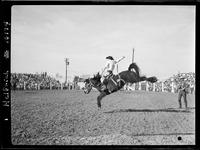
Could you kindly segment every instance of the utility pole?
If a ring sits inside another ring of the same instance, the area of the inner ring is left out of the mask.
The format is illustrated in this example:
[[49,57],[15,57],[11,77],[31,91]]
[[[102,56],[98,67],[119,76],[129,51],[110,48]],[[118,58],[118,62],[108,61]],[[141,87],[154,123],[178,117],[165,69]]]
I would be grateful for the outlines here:
[[134,61],[134,49],[133,47],[132,59],[132,64]]
[[[132,58],[132,63],[134,63],[134,49],[133,47]],[[128,86],[130,86],[134,85],[134,89],[135,91],[135,84],[131,84]]]
[[65,58],[66,68],[66,74],[65,83],[67,83],[67,67],[69,64],[69,59],[67,58]]

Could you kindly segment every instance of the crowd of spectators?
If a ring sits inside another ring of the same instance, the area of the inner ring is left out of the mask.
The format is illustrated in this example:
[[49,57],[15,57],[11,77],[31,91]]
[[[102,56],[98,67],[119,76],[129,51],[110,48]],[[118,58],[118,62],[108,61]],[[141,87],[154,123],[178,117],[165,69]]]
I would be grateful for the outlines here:
[[[181,82],[181,79],[184,78],[186,82],[189,86],[189,90],[192,94],[194,92],[195,84],[195,73],[189,72],[191,73],[179,73],[176,75],[174,75],[165,80],[156,82],[155,85],[155,91],[159,92],[162,91],[168,92],[172,92],[172,91],[176,93],[178,92],[178,86]],[[153,90],[153,84],[149,83],[148,82],[149,86],[149,91]]]
[[190,88],[190,92],[193,93],[195,86],[195,73],[189,72],[191,73],[178,73],[178,74],[171,77],[164,81],[164,90],[169,91],[167,92],[171,92],[172,91],[172,87],[175,93],[179,91],[178,90],[177,88],[180,83],[181,83],[181,79],[184,78],[186,82],[189,86]]
[[[81,89],[78,84],[79,81],[74,79],[74,84],[69,84],[69,83],[66,85],[60,82],[54,78],[50,76],[45,72],[46,73],[37,74],[39,73],[34,74],[22,73],[12,73],[11,76],[11,89],[19,89],[24,90],[24,89],[28,90],[45,89],[61,89],[61,87],[64,89]],[[186,79],[186,83],[188,84],[190,88],[190,92],[193,93],[195,89],[195,73],[189,72],[191,73],[179,73],[176,75],[174,75],[165,80],[156,82],[154,86],[151,82],[142,82],[141,84],[141,88],[139,88],[139,83],[134,84],[134,85],[134,89],[137,90],[142,89],[140,90],[145,90],[152,91],[155,89],[156,92],[160,92],[162,91],[169,92],[173,92],[177,93],[178,89],[177,88],[181,81],[181,77]],[[133,86],[133,83],[132,85],[128,85],[131,87]]]
[[[158,81],[154,84],[153,84],[149,82],[141,82],[141,85],[139,85],[139,83],[134,84],[130,85],[131,84],[127,85],[133,89],[138,90],[140,89],[143,90],[153,91],[155,87],[155,91],[158,92],[164,91],[165,92],[172,92],[177,93],[178,91],[178,86],[181,82],[181,79],[184,78],[186,79],[186,83],[189,85],[189,89],[188,90],[192,93],[194,92],[195,88],[195,73],[189,72],[191,73],[178,73],[178,74],[168,78],[162,81]],[[130,88],[125,87],[125,90]]]
[[11,73],[11,89],[17,89],[21,90],[28,89],[26,90],[43,89],[59,89],[57,88],[61,87],[61,83],[59,81],[52,77],[48,76],[46,72],[45,73],[37,74],[39,73],[34,74],[20,73]]

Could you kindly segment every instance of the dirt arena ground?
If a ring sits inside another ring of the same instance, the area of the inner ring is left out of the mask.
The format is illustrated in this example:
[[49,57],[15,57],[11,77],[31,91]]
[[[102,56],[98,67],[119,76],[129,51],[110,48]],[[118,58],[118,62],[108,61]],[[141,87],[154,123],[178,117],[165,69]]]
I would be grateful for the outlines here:
[[82,92],[84,91],[51,90],[40,91],[11,91],[11,120],[12,144],[15,145],[195,145],[195,96],[190,94],[188,97],[188,110],[178,108],[177,94],[171,93],[163,93],[139,91],[134,91],[130,92],[126,91],[120,91],[112,94],[106,97],[102,100],[102,109],[98,111],[96,99],[98,92],[94,91],[87,95]]

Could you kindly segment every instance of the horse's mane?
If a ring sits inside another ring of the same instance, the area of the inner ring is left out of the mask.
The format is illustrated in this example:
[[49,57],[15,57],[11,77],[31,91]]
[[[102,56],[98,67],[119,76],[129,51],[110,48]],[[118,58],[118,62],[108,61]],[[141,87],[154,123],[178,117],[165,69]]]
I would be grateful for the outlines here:
[[89,83],[90,81],[90,79],[98,81],[100,81],[101,77],[101,74],[100,76],[99,71],[96,75],[94,74],[92,78],[85,79],[84,82]]
[[94,75],[93,79],[98,80],[100,80],[101,76],[99,73],[99,72],[95,75]]
[[89,83],[89,78],[87,79],[85,79],[84,82]]

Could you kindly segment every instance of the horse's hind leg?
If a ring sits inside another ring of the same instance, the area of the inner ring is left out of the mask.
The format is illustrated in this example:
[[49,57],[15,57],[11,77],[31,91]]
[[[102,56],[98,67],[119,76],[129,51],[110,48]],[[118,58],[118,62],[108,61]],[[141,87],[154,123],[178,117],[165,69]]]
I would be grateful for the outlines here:
[[102,98],[106,96],[106,93],[105,92],[101,92],[99,96],[97,98],[97,102],[98,108],[101,108],[101,102]]

